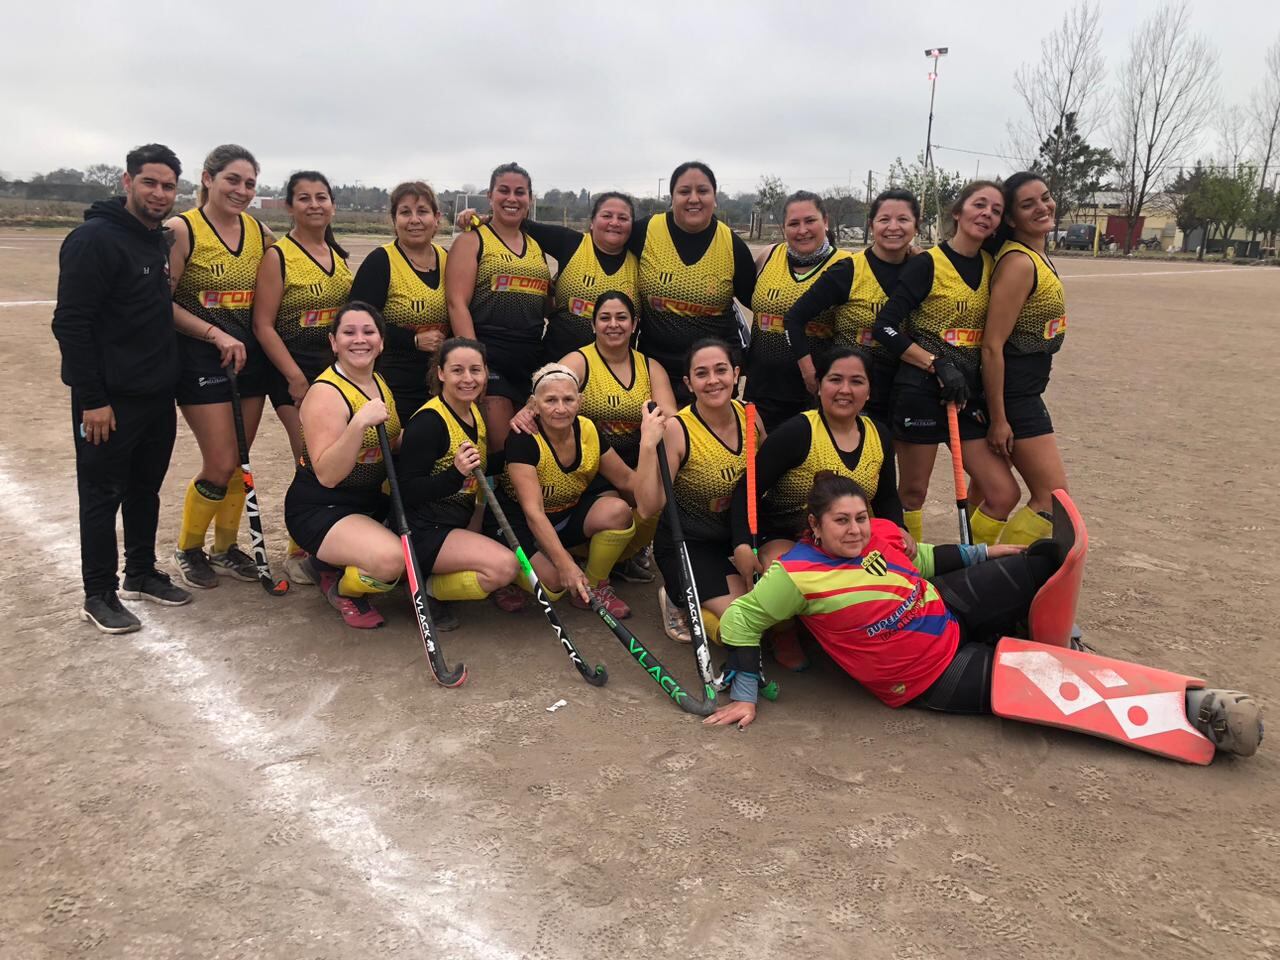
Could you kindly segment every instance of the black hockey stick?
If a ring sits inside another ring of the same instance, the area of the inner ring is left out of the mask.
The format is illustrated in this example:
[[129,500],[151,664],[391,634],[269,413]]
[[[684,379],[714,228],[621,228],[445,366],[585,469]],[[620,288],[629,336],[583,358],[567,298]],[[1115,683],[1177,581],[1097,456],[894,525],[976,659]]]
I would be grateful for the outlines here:
[[501,532],[510,549],[515,553],[520,567],[533,589],[534,595],[567,654],[585,681],[594,686],[603,686],[608,680],[607,670],[603,664],[597,664],[593,673],[576,649],[553,607],[514,532],[496,495],[489,485],[481,467],[473,469],[473,475],[483,491],[488,505],[498,523]]
[[400,537],[405,560],[407,581],[420,635],[434,679],[444,687],[458,687],[465,681],[467,674],[465,665],[461,663],[451,672],[435,639],[436,632],[430,618],[420,569],[410,536],[410,530],[406,518],[388,436],[384,425],[380,424],[376,427],[389,484],[393,521]]
[[259,582],[270,596],[282,596],[289,590],[289,582],[284,579],[277,581],[272,576],[267,555],[259,505],[249,460],[249,452],[236,371],[232,362],[225,369],[230,383],[232,412],[245,491],[245,508],[249,521],[252,546]]

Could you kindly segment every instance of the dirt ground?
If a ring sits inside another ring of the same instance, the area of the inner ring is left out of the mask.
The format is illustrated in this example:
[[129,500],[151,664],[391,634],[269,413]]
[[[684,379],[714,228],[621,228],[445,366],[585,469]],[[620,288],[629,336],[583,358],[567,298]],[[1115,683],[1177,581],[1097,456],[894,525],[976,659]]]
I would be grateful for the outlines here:
[[[516,620],[483,603],[462,610],[463,628],[442,638],[450,661],[466,660],[471,679],[451,692],[432,685],[403,596],[382,604],[388,627],[365,635],[346,630],[313,587],[273,601],[256,585],[225,582],[184,609],[145,609],[142,633],[108,639],[75,619],[80,595],[69,405],[49,327],[59,233],[0,231],[0,405],[14,412],[0,442],[0,553],[7,569],[0,610],[10,627],[0,635],[0,811],[0,957],[29,958],[646,958],[667,954],[887,958],[1280,956],[1280,751],[1268,741],[1256,758],[1191,768],[1093,739],[991,718],[963,718],[884,708],[829,664],[782,678],[783,694],[749,731],[707,730],[673,707],[591,615],[566,608],[563,617],[586,657],[609,665],[609,685],[591,689],[577,677],[536,611]],[[1253,691],[1267,708],[1280,703],[1273,613],[1280,601],[1269,564],[1277,529],[1277,270],[1064,260],[1071,330],[1049,396],[1076,498],[1088,521],[1093,544],[1079,618],[1090,641],[1107,654],[1161,665]],[[284,433],[269,414],[253,455],[274,561],[283,547],[281,507],[291,468]],[[691,655],[661,635],[650,587],[619,589],[638,608],[632,627],[685,679],[695,677]],[[195,442],[182,426],[164,496],[160,548],[172,550],[183,487],[197,466]],[[953,537],[950,480],[940,459],[925,529],[933,540]]]

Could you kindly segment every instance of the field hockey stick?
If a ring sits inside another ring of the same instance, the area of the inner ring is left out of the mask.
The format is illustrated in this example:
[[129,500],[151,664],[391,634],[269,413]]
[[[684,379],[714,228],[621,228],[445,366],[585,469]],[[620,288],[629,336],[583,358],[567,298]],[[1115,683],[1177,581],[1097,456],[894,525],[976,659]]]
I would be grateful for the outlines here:
[[[757,439],[756,416],[756,405],[750,402],[745,405],[746,425],[745,443],[748,527],[750,532],[753,555],[758,559],[758,520],[756,454]],[[758,667],[760,693],[771,701],[776,700],[779,692],[778,684],[767,680],[764,671],[763,649],[761,646],[760,659]],[[759,581],[760,575],[757,571],[753,576],[753,584]]]
[[632,657],[675,703],[685,712],[699,716],[710,716],[715,710],[714,701],[699,700],[682,687],[671,673],[647,647],[625,626],[612,616],[593,591],[591,598],[592,609],[601,618]]
[[226,367],[231,391],[231,403],[241,469],[245,491],[245,509],[249,520],[251,541],[259,582],[268,594],[276,597],[285,595],[289,588],[289,582],[284,579],[277,581],[272,576],[267,555],[259,505],[249,460],[247,436],[244,424],[241,400],[238,388],[238,381],[233,362]]
[[407,581],[419,631],[433,676],[437,683],[446,687],[459,687],[467,678],[466,666],[460,663],[455,670],[450,670],[435,639],[436,631],[431,621],[423,585],[423,581],[415,550],[411,542],[410,529],[406,518],[388,436],[384,424],[378,424],[376,428],[389,483],[393,522],[400,537],[405,561]]
[[603,686],[608,680],[607,670],[603,664],[597,664],[593,673],[576,649],[567,631],[561,622],[531,564],[512,528],[496,495],[489,485],[482,468],[476,467],[472,473],[483,492],[488,505],[498,523],[502,536],[516,556],[520,567],[532,587],[534,595],[568,656],[585,681],[594,686]]
[[957,404],[950,400],[947,404],[947,412],[951,455],[961,544],[968,545],[972,544],[972,534],[968,512],[968,496],[966,479],[964,474]]
[[673,540],[679,548],[681,587],[698,671],[706,692],[706,701],[714,708],[717,691],[725,689],[727,685],[723,673],[718,677],[713,675],[709,648],[693,571],[673,490],[673,484],[666,452],[665,440],[659,440],[657,451],[660,472],[666,499],[665,509]]

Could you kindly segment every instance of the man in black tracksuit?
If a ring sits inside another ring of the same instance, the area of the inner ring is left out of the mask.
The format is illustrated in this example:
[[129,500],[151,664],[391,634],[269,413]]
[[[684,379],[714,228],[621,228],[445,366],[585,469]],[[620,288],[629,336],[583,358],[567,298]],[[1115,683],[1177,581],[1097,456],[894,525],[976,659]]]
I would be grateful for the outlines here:
[[80,616],[108,634],[140,630],[140,621],[120,603],[115,517],[122,509],[125,546],[123,597],[179,606],[190,601],[190,594],[173,585],[154,565],[160,489],[168,467],[176,432],[174,395],[180,369],[168,272],[169,237],[162,224],[173,208],[181,165],[169,148],[152,143],[130,152],[123,184],[126,196],[96,203],[85,213],[85,223],[71,232],[62,244],[57,300],[52,326],[62,353],[61,377],[71,388],[72,424],[76,453],[83,583],[86,599]]

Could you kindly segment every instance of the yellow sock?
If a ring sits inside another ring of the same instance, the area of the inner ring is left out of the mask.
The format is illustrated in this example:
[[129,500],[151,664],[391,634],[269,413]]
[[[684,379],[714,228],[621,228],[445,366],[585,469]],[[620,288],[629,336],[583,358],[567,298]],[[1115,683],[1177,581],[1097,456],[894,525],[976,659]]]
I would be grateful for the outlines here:
[[1006,520],[998,520],[990,517],[980,508],[974,512],[970,522],[974,542],[993,546],[997,541],[1006,523]]
[[722,645],[720,634],[720,618],[706,608],[702,606],[701,614],[707,637],[710,642],[718,645]]
[[997,542],[1003,544],[1016,544],[1029,545],[1037,540],[1051,537],[1053,532],[1052,522],[1028,506],[1023,506],[1010,517],[999,537]]
[[390,591],[398,580],[390,583],[379,580],[360,570],[356,566],[347,565],[339,582],[338,591],[340,595],[353,598],[371,594],[384,593]]
[[303,555],[307,552],[298,545],[291,535],[288,537],[287,548],[287,555],[291,556],[298,555]]
[[427,581],[427,592],[436,599],[444,601],[463,600],[483,600],[489,595],[481,586],[476,571],[459,571],[451,573],[430,575]]
[[904,525],[908,532],[917,543],[922,542],[923,536],[923,525],[922,510],[903,510],[904,521]]
[[625,530],[604,530],[591,537],[587,561],[584,570],[590,584],[594,585],[608,579],[615,564],[634,536],[637,530],[633,521]]
[[[514,583],[528,594],[534,595],[532,584],[522,568],[518,573]],[[540,580],[539,582],[548,599],[553,602],[557,601],[565,595],[565,590],[556,591],[552,590],[545,582]]]
[[637,512],[633,510],[633,520],[635,533],[619,558],[621,563],[634,557],[651,544],[659,524],[659,516],[647,519],[641,518]]
[[227,492],[214,517],[214,528],[213,551],[217,553],[223,553],[236,543],[246,497],[246,493],[242,471],[238,467],[228,482]]
[[211,498],[197,488],[197,481],[193,479],[188,485],[184,500],[178,544],[178,548],[182,551],[204,546],[206,533],[220,506],[223,498]]

